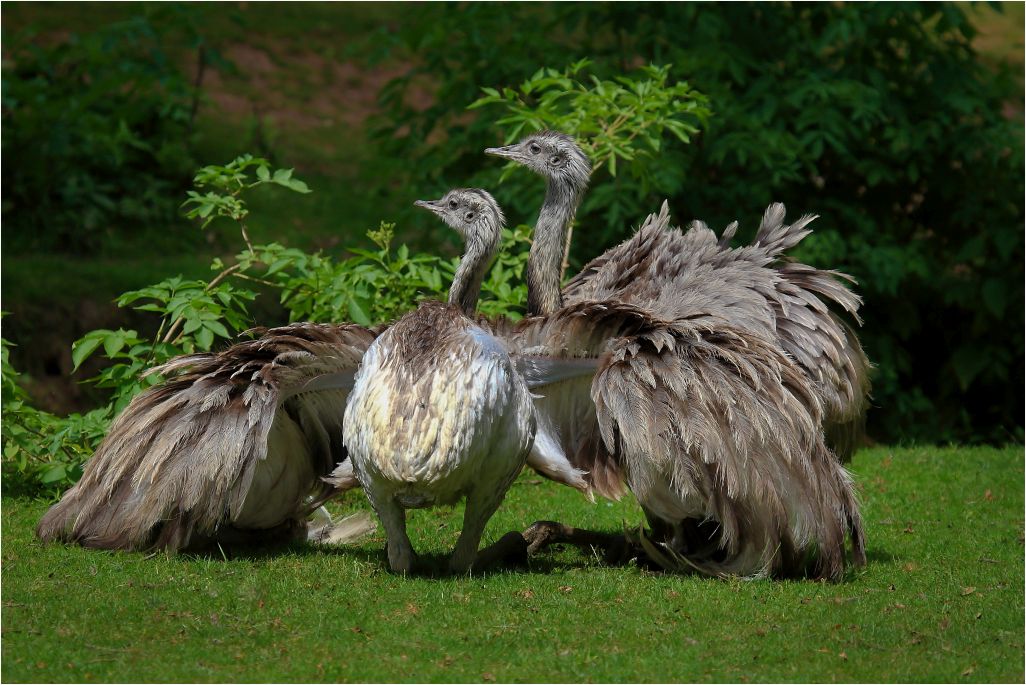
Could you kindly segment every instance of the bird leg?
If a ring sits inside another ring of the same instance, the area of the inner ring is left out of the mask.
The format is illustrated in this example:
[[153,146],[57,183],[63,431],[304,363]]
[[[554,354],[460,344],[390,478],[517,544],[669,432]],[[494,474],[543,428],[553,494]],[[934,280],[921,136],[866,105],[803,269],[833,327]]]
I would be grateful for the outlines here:
[[495,512],[501,502],[501,497],[495,497],[493,492],[486,495],[480,495],[482,487],[467,495],[462,530],[450,560],[450,571],[457,574],[466,573],[475,563],[482,534],[488,521]]
[[398,573],[409,573],[412,569],[413,562],[416,556],[414,552],[406,530],[405,509],[391,497],[387,497],[381,504],[371,501],[386,532],[387,543],[386,547],[389,564],[392,571]]
[[622,563],[633,556],[637,556],[633,547],[623,534],[606,533],[576,528],[553,521],[536,521],[521,534],[528,544],[528,554],[533,555],[543,548],[553,544],[571,544],[586,552],[596,549],[602,549],[606,563]]

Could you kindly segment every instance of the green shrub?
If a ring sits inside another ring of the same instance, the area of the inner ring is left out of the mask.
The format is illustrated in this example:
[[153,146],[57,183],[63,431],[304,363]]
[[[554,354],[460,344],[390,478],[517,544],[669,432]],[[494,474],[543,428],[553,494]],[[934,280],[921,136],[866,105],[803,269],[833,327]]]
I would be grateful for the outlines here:
[[[578,212],[591,238],[601,243],[622,236],[623,224],[648,211],[647,203],[651,194],[672,195],[681,191],[685,177],[668,163],[667,150],[689,143],[711,116],[706,98],[684,82],[670,82],[670,65],[641,67],[636,73],[605,81],[587,72],[590,62],[583,59],[560,72],[550,68],[541,69],[516,87],[482,88],[485,95],[469,105],[469,109],[485,108],[490,113],[504,113],[495,124],[504,127],[506,143],[513,142],[528,132],[551,128],[574,136],[592,161],[592,188]],[[530,197],[541,187],[535,178],[523,173],[501,178],[508,187],[496,189],[501,197],[507,193]],[[506,166],[510,171],[517,166],[511,162]]]
[[61,418],[32,407],[27,394],[18,383],[19,373],[9,364],[9,341],[0,338],[0,401],[2,405],[2,442],[3,486],[5,492],[52,495],[81,476],[83,463],[87,460],[105,433],[112,415],[112,407],[106,406],[84,414]]
[[[628,71],[630,65],[672,63],[676,74],[709,98],[715,112],[693,145],[666,145],[644,163],[666,177],[649,187],[631,174],[597,178],[579,217],[578,236],[587,228],[589,240],[575,243],[571,260],[579,265],[621,238],[667,195],[681,224],[699,217],[718,227],[740,218],[743,237],[752,235],[762,210],[772,201],[785,201],[791,213],[817,212],[816,233],[795,253],[800,259],[853,273],[866,300],[861,338],[877,367],[868,431],[878,441],[1022,441],[1023,409],[1023,133],[1021,115],[1005,115],[1009,106],[1022,102],[1022,90],[1008,70],[984,67],[969,44],[975,33],[963,7],[952,4],[707,4],[569,3],[552,6],[472,3],[458,7],[426,5],[395,39],[420,57],[416,66],[385,89],[382,99],[387,115],[379,120],[382,150],[404,162],[409,178],[483,178],[481,149],[513,134],[515,123],[496,124],[493,109],[467,123],[461,110],[481,97],[482,88],[513,89],[541,67],[589,56],[592,70],[601,80]],[[496,196],[504,206],[538,208],[542,186],[521,174]],[[408,86],[426,74],[437,83],[435,104],[418,111],[404,95]]]

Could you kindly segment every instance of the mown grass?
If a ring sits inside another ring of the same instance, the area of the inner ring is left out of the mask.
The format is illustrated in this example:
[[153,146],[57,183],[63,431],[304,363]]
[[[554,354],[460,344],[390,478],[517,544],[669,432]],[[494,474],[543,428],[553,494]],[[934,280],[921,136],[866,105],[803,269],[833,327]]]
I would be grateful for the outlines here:
[[[526,567],[470,577],[398,577],[385,571],[381,535],[354,549],[331,549],[302,545],[223,558],[107,553],[36,542],[31,531],[46,504],[9,498],[3,502],[3,681],[20,681],[578,681],[1023,681],[1023,449],[921,447],[908,449],[875,448],[857,454],[854,469],[862,486],[869,541],[869,565],[840,583],[715,580],[653,573],[635,567],[609,568],[571,550],[546,553]],[[543,516],[610,530],[641,521],[640,512],[632,502],[588,504],[575,493],[524,474],[488,528],[491,539]],[[446,554],[459,531],[459,511],[414,512],[411,531],[416,548],[429,556]],[[349,510],[363,505],[358,494],[342,505]]]

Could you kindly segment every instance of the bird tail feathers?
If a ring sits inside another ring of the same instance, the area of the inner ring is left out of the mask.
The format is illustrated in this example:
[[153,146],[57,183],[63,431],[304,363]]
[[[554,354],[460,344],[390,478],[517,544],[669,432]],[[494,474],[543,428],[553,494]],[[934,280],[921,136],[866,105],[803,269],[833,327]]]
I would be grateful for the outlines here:
[[327,521],[309,527],[307,541],[323,544],[340,545],[354,543],[374,533],[377,528],[376,522],[371,514],[367,512],[360,512],[332,522],[331,516],[327,516]]

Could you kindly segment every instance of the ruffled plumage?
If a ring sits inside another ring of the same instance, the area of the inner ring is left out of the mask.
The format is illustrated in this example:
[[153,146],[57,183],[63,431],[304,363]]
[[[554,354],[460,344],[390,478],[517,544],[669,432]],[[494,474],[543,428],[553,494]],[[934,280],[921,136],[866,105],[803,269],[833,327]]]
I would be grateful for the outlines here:
[[[113,423],[108,434],[86,466],[82,478],[45,515],[36,529],[40,539],[72,541],[91,547],[114,549],[158,548],[173,551],[220,541],[273,539],[302,533],[307,515],[332,493],[331,486],[319,480],[348,457],[341,438],[342,409],[361,357],[381,329],[303,323],[261,331],[258,339],[235,344],[222,352],[178,357],[157,370],[171,379],[138,395]],[[315,390],[318,379],[330,381]]]

